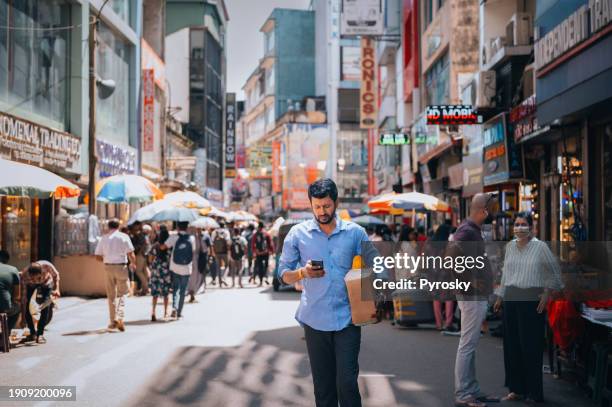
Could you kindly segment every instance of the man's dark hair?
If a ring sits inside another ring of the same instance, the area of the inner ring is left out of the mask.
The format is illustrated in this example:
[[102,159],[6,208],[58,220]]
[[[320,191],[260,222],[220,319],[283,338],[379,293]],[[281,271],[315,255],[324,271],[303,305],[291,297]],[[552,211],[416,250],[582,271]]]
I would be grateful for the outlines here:
[[10,258],[10,254],[5,250],[0,250],[0,263],[6,264],[9,262]]
[[249,224],[247,228],[249,231],[253,231],[255,229],[254,225],[250,224]]
[[330,197],[335,203],[338,197],[338,190],[336,185],[334,181],[328,178],[324,178],[317,180],[310,185],[308,189],[308,196],[310,201],[312,201],[312,198],[322,199],[326,197]]
[[515,221],[519,218],[525,219],[531,228],[533,225],[533,218],[530,212],[523,211],[516,214],[514,219]]
[[260,221],[258,224],[258,229],[263,229],[264,227],[264,223]]
[[109,228],[114,230],[119,228],[120,224],[119,220],[115,219],[111,219],[110,221],[109,219],[108,226]]
[[225,227],[225,223],[223,221],[219,221],[218,223],[220,228],[224,228]]
[[177,222],[177,226],[178,230],[182,231],[186,231],[189,225],[189,222],[183,221],[179,221],[181,222]]
[[233,234],[236,236],[239,236],[240,234],[240,230],[238,228],[234,228],[233,230]]
[[28,273],[31,274],[40,274],[42,271],[42,266],[38,263],[32,263],[28,268]]

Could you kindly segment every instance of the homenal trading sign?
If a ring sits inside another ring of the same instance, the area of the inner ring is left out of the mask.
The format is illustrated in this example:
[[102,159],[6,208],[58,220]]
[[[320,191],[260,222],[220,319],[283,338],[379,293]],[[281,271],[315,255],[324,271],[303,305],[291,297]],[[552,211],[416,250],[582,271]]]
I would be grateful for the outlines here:
[[383,0],[342,0],[341,27],[341,35],[383,35]]
[[13,160],[51,169],[58,169],[73,173],[81,173],[81,139],[68,133],[58,131],[0,112],[0,156]]
[[235,137],[236,109],[236,93],[228,93],[226,96],[226,125],[225,160],[225,178],[234,178],[236,175],[236,141]]
[[370,38],[366,37],[361,39],[361,77],[360,100],[360,127],[364,129],[373,129],[377,127],[378,103],[378,92],[376,80],[377,74],[375,53],[375,41]]

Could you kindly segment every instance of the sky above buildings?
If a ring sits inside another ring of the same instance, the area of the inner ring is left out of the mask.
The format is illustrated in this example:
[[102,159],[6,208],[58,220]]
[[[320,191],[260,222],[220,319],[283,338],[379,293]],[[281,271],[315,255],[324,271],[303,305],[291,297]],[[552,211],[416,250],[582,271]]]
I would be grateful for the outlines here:
[[253,72],[263,54],[263,36],[259,30],[274,8],[308,9],[311,0],[226,0],[230,20],[228,25],[227,52],[227,92],[236,92],[239,100],[244,99],[242,89],[241,89],[249,75]]

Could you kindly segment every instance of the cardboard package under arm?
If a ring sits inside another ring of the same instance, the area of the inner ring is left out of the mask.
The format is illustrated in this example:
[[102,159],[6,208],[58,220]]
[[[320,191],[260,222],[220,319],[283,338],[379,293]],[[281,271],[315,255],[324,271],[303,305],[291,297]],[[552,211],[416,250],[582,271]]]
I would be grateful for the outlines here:
[[[362,274],[360,269],[351,269],[345,276],[345,282],[350,303],[353,324],[359,326],[371,324],[378,322],[376,315],[376,306],[374,300],[375,296],[373,290],[371,273],[366,273]],[[368,295],[362,295],[362,286],[364,290],[372,290]]]

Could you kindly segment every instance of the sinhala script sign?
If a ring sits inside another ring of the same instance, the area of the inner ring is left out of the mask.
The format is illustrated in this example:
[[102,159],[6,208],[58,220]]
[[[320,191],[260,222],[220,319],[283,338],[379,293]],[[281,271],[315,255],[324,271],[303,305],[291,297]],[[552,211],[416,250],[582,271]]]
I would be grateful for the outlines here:
[[341,30],[341,35],[383,35],[383,17],[382,0],[342,0]]

